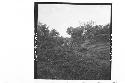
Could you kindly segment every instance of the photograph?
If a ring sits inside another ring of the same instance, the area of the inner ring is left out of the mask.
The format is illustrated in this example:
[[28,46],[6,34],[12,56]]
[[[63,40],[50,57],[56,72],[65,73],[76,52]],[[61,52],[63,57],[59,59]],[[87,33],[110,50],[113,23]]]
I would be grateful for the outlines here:
[[[112,3],[81,3],[59,2],[34,2],[34,79],[56,80],[111,80],[112,64]],[[102,82],[97,82],[100,83]]]

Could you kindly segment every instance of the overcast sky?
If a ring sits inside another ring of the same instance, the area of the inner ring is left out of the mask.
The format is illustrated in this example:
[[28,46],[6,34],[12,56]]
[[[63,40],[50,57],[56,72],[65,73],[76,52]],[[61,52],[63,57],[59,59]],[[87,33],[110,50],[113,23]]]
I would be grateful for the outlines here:
[[76,26],[80,25],[81,22],[86,22],[91,20],[95,21],[95,24],[102,24],[100,25],[106,24],[110,22],[111,8],[111,6],[109,5],[77,5],[61,4],[39,4],[38,7],[38,21],[39,21],[48,25],[49,27],[50,25],[50,29],[54,28],[55,29],[59,32],[61,36],[68,37],[67,32],[66,34],[66,29],[70,26],[76,27]]

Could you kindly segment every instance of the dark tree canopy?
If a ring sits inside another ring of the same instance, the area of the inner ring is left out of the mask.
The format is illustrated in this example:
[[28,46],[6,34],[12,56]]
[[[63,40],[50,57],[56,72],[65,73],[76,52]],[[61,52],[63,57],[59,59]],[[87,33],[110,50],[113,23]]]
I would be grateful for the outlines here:
[[110,56],[110,41],[111,31],[110,33],[111,28],[110,24],[104,25],[95,25],[91,22],[86,23],[88,24],[81,25],[77,27],[69,27],[66,32],[70,35],[72,36],[68,38],[60,36],[58,32],[55,29],[49,30],[49,28],[46,24],[40,23],[38,23],[37,28],[37,73],[38,79],[56,79],[73,80],[71,79],[78,80],[109,80],[111,79],[111,75]]

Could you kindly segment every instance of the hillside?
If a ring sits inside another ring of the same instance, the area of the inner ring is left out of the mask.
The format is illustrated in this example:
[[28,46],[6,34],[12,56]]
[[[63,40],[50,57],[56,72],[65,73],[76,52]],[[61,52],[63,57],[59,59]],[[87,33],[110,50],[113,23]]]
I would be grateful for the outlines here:
[[[60,37],[58,32],[55,30],[50,31],[47,29],[47,25],[39,25],[37,31],[38,29],[37,42],[37,59],[36,57],[37,63],[37,79],[54,79],[73,80],[110,80],[111,78],[111,53],[110,55],[111,49],[111,45],[110,34],[111,36],[110,29],[110,25],[108,24],[104,26],[99,26],[97,25],[95,26],[88,24],[87,25],[74,28],[73,27],[69,27],[67,30],[67,33],[72,36],[69,38]],[[86,28],[86,31],[83,36],[83,33]]]

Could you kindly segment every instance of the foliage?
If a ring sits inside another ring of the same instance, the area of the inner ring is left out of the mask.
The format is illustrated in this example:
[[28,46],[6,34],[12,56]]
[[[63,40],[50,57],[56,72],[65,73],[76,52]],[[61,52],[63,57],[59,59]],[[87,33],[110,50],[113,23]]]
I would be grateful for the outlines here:
[[48,26],[44,24],[40,23],[39,23],[37,27],[37,78],[40,79],[55,79],[74,80],[110,80],[111,78],[110,50],[110,35],[111,37],[110,30],[111,28],[109,24],[103,26],[101,25],[93,25],[92,23],[88,23],[81,26],[79,26],[75,28],[71,27],[67,28],[67,33],[72,36],[69,38],[60,37],[58,32],[54,29],[50,31]]

